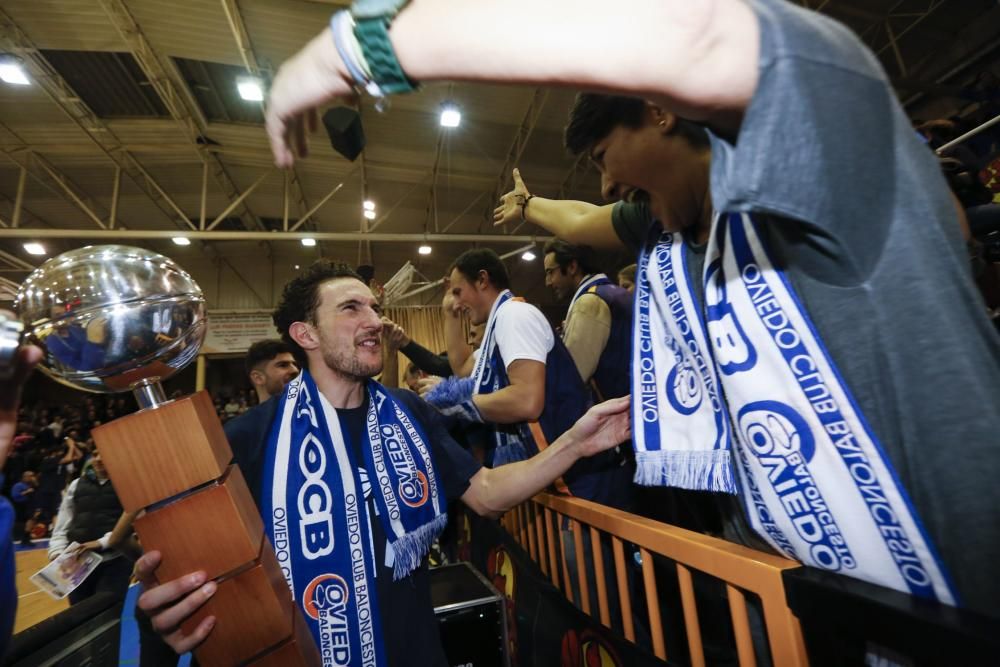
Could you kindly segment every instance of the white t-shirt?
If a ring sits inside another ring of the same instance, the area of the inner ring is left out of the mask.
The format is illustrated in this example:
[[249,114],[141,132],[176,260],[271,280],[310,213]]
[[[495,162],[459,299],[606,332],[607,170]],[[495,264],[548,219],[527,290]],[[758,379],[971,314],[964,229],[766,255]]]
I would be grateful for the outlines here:
[[[526,359],[545,363],[548,355],[554,345],[554,335],[551,327],[545,317],[538,308],[525,302],[511,300],[504,304],[497,313],[495,325],[495,338],[506,369],[516,360]],[[474,351],[477,360],[480,353],[480,348]]]

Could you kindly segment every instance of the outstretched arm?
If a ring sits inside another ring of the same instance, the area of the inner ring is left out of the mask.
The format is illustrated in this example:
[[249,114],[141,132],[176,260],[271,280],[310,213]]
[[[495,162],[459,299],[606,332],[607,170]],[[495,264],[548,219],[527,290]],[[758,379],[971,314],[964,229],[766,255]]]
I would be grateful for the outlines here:
[[629,408],[630,397],[626,396],[601,403],[593,407],[565,433],[543,451],[527,460],[492,468],[482,468],[471,478],[469,488],[462,497],[463,502],[480,515],[495,517],[539,492],[568,470],[578,460],[611,448],[631,437]]
[[531,195],[516,167],[513,171],[514,189],[503,196],[494,211],[494,225],[515,224],[526,221],[539,226],[561,239],[573,244],[608,249],[623,249],[624,245],[616,234],[612,222],[613,205],[597,205],[581,201],[548,199]]
[[[540,3],[534,0],[414,0],[396,18],[389,33],[402,69],[416,81],[450,80],[561,86],[642,96],[683,117],[700,121],[733,135],[756,87],[759,40],[757,19],[742,0],[620,0],[613,9],[600,0],[554,0]],[[316,126],[316,107],[354,96],[353,86],[327,28],[281,67],[272,87],[267,112],[267,127],[278,166],[289,166],[306,151],[305,130]]]

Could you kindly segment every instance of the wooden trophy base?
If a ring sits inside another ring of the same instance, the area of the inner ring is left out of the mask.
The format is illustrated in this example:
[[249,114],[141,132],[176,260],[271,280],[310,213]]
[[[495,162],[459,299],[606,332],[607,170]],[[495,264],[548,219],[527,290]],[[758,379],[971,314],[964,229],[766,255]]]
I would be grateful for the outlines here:
[[133,523],[145,551],[160,550],[163,559],[155,574],[161,583],[201,570],[218,583],[216,593],[182,625],[185,632],[192,632],[200,621],[212,614],[217,622],[207,638],[194,652],[200,664],[206,667],[239,665],[255,660],[292,667],[320,665],[320,655],[302,615],[295,605],[272,548],[265,535],[263,522],[239,467],[231,465],[232,453],[206,391],[150,408],[98,427],[92,432],[113,485],[126,512],[144,510]]

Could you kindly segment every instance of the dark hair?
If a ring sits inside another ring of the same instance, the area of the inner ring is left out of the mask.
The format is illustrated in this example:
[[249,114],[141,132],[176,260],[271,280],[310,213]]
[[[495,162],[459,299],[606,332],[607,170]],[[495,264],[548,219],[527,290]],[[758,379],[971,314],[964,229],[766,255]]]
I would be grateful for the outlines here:
[[297,321],[315,323],[315,312],[319,304],[319,288],[325,282],[340,278],[351,278],[364,282],[358,274],[347,264],[327,259],[321,259],[316,261],[285,285],[278,305],[272,315],[273,322],[283,342],[287,345],[301,368],[307,368],[307,360],[304,351],[291,337],[289,333],[290,326]]
[[245,369],[248,376],[258,365],[272,360],[280,354],[288,353],[291,351],[288,345],[281,340],[273,339],[265,339],[254,343],[250,346],[245,359]]
[[546,242],[543,251],[543,256],[554,253],[556,262],[564,274],[571,261],[576,261],[581,271],[586,275],[598,273],[599,269],[593,257],[593,250],[587,245],[573,245],[562,239],[554,238]]
[[[587,151],[607,136],[616,126],[624,126],[633,129],[638,128],[642,123],[646,102],[639,98],[591,93],[579,93],[576,98],[564,134],[564,143],[567,150],[575,156]],[[707,148],[709,144],[707,133],[703,127],[695,123],[678,117],[673,131],[684,138],[695,148]]]
[[477,278],[480,271],[486,271],[492,285],[499,290],[508,289],[510,284],[508,272],[500,257],[490,248],[478,248],[466,251],[459,256],[449,269],[449,274],[456,268],[469,282],[474,282]]

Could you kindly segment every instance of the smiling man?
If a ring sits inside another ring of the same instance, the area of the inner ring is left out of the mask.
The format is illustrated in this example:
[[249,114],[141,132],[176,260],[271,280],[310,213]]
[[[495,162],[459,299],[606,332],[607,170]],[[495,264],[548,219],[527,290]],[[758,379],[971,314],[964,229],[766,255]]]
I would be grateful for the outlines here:
[[[321,260],[287,284],[274,317],[276,327],[304,369],[283,393],[226,424],[226,434],[264,520],[271,543],[279,531],[287,543],[287,580],[317,642],[332,632],[344,633],[352,663],[382,665],[446,665],[430,598],[426,551],[445,525],[447,501],[459,498],[479,514],[495,516],[539,491],[583,457],[601,453],[629,435],[627,400],[609,401],[591,409],[544,452],[530,460],[494,470],[483,468],[448,436],[438,413],[408,390],[388,390],[370,379],[382,370],[380,309],[369,287],[348,267]],[[217,590],[200,571],[158,586],[153,575],[161,554],[152,551],[137,562],[137,574],[146,589],[138,603],[170,646],[180,654],[196,646],[210,633],[216,618],[206,618],[191,635],[183,635],[179,624]],[[337,576],[350,587],[343,619],[317,612],[324,581]]]
[[[456,377],[443,382],[425,396],[429,402],[470,421],[483,421],[494,426],[494,449],[486,455],[494,467],[533,456],[565,431],[590,403],[590,396],[565,345],[556,337],[540,309],[514,297],[509,288],[509,278],[502,260],[490,249],[472,249],[459,256],[453,264],[443,304],[449,356]],[[573,495],[621,509],[631,507],[631,472],[619,452],[615,451],[577,463],[563,478]],[[464,312],[473,325],[485,325],[482,345],[475,352],[466,341],[460,316]],[[538,422],[534,430],[529,422]]]

